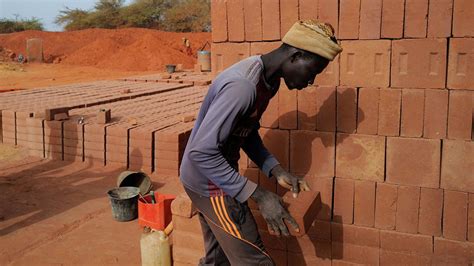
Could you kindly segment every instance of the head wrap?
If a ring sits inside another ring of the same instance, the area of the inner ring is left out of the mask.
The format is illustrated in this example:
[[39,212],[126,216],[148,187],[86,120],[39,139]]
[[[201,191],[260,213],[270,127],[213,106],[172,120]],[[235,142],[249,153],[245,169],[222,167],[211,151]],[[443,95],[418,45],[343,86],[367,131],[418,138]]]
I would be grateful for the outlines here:
[[296,48],[317,54],[331,61],[343,50],[333,39],[335,40],[334,31],[333,27],[328,23],[323,23],[312,20],[303,20],[295,23],[286,34],[281,41]]

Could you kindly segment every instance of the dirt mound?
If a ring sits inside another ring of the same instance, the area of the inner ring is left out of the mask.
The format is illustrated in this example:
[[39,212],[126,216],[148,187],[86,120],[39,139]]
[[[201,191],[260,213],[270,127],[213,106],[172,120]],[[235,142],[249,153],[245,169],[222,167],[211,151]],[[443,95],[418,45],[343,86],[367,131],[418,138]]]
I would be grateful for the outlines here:
[[[138,71],[150,71],[163,70],[166,64],[182,64],[187,68],[192,68],[196,60],[196,51],[212,38],[210,33],[175,33],[147,29],[129,28],[116,30],[98,29],[91,29],[68,32],[53,32],[31,31],[0,35],[0,46],[11,50],[17,54],[26,52],[26,40],[30,38],[43,38],[43,45],[45,62],[89,66],[112,69]],[[182,43],[183,36],[190,40],[194,56],[188,56]]]

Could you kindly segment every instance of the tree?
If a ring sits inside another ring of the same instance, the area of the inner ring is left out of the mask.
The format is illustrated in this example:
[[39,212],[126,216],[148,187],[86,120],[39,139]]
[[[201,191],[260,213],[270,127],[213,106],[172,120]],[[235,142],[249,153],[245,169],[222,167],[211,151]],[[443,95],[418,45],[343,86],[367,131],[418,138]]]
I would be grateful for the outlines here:
[[29,30],[43,30],[43,25],[40,20],[40,19],[33,17],[29,19],[18,19],[18,16],[16,16],[15,20],[9,19],[4,18],[0,19],[0,33],[9,33],[22,31]]
[[55,18],[55,23],[59,25],[65,25],[64,29],[68,31],[75,30],[79,30],[89,28],[91,27],[91,24],[89,20],[89,12],[81,9],[71,9],[67,7],[66,8],[65,10],[61,10],[59,15]]
[[165,16],[165,30],[181,32],[202,31],[210,31],[210,0],[181,0],[171,8],[166,11]]

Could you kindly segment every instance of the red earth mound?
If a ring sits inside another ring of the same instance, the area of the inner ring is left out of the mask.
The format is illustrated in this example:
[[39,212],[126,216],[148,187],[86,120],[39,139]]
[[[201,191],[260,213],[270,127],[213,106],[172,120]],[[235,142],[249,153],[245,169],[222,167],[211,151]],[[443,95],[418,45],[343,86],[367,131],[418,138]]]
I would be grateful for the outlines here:
[[[182,64],[186,68],[192,68],[196,61],[196,53],[206,42],[211,40],[211,33],[182,33],[166,32],[148,29],[128,28],[115,30],[101,29],[90,29],[78,31],[64,32],[27,31],[16,33],[0,35],[0,47],[9,49],[18,54],[25,54],[26,46],[26,40],[30,38],[43,38],[44,59],[48,62],[58,62],[65,64],[88,66],[129,71],[150,71],[163,70],[166,64]],[[188,56],[182,43],[182,37],[189,38],[193,52],[193,56]]]

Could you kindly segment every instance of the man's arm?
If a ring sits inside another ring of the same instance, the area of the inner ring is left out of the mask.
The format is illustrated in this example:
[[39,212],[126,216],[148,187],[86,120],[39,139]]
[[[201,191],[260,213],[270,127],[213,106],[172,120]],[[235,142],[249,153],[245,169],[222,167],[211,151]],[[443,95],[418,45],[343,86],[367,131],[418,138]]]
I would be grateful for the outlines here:
[[271,177],[271,171],[275,166],[279,164],[278,160],[266,149],[259,134],[258,130],[260,126],[255,127],[246,139],[242,146],[242,148],[248,156],[263,172],[267,177]]

